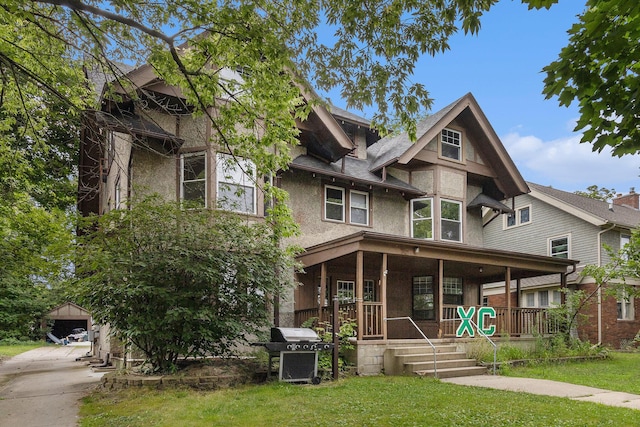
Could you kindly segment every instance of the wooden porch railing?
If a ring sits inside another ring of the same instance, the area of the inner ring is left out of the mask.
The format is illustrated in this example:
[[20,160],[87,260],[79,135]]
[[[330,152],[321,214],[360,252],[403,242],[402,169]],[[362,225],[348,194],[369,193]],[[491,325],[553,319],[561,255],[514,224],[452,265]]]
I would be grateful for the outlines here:
[[[372,338],[382,338],[383,335],[382,330],[382,302],[363,302],[363,313],[364,325],[362,325],[363,338],[371,339]],[[300,327],[305,322],[311,318],[317,317],[319,321],[332,323],[333,313],[332,307],[322,307],[322,310],[315,308],[296,310],[294,320],[296,327]],[[356,303],[339,304],[339,323],[349,319],[354,321],[357,319],[356,312]]]
[[[486,327],[495,325],[497,335],[523,336],[540,335],[544,336],[553,334],[559,332],[559,325],[550,317],[548,309],[535,308],[511,307],[510,328],[509,330],[509,321],[508,309],[505,307],[494,307],[496,314],[496,319],[485,318],[487,322]],[[451,305],[445,305],[443,308],[443,321],[441,327],[443,336],[448,337],[455,337],[456,331],[461,322],[457,312],[457,306]],[[469,308],[465,306],[465,311]],[[476,306],[476,310],[481,307]]]

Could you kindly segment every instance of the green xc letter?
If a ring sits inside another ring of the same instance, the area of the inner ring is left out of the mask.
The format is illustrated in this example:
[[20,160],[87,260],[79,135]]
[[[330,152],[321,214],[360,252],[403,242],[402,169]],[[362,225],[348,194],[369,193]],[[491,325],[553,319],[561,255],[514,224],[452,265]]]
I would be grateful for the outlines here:
[[485,321],[485,316],[487,316],[491,319],[496,319],[496,310],[492,307],[482,307],[478,309],[477,321],[478,329],[483,332],[487,336],[492,336],[495,334],[496,326],[492,325],[486,328],[484,327]]
[[474,330],[471,323],[471,319],[475,313],[475,307],[469,307],[469,311],[465,313],[464,307],[458,305],[457,312],[461,319],[461,323],[456,331],[456,337],[462,337],[467,329],[470,337],[474,337]]

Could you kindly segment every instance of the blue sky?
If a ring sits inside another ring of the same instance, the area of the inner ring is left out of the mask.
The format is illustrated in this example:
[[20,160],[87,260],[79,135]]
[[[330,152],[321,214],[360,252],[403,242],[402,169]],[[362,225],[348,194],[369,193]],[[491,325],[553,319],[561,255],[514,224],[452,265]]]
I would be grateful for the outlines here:
[[[593,153],[589,144],[578,144],[581,135],[572,131],[578,116],[577,106],[560,107],[556,99],[545,100],[542,92],[544,75],[541,69],[556,59],[562,47],[567,44],[568,36],[566,32],[577,19],[585,4],[584,0],[564,0],[547,10],[529,10],[517,0],[502,0],[481,20],[482,28],[476,36],[458,34],[450,40],[451,50],[435,57],[425,57],[419,62],[413,81],[424,83],[434,100],[433,113],[468,92],[472,93],[526,180],[568,191],[583,190],[594,184],[626,194],[632,186],[640,191],[640,156],[613,157],[607,152]],[[345,108],[339,99],[332,97],[333,104]]]

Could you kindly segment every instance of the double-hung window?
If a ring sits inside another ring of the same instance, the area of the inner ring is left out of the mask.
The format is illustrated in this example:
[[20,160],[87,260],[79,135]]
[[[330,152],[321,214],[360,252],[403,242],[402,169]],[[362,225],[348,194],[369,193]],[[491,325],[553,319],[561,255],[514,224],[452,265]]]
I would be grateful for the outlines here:
[[617,304],[617,320],[634,320],[634,304],[633,297],[629,295],[626,291],[622,291],[618,297]]
[[441,133],[441,153],[443,157],[449,158],[454,160],[461,161],[462,157],[461,153],[462,151],[461,140],[462,142],[462,137],[460,132],[449,129],[443,129]]
[[440,207],[441,205],[441,237],[443,240],[454,241],[458,242],[462,241],[462,217],[461,213],[462,203],[455,201],[441,200]]
[[342,188],[330,186],[325,186],[325,219],[334,221],[345,222],[345,190]]
[[349,195],[350,213],[350,222],[353,224],[365,225],[369,225],[369,193],[353,190],[351,190]]
[[256,214],[256,173],[254,164],[250,160],[234,157],[228,154],[218,153],[216,166],[217,174],[217,204],[220,209],[251,214]]
[[326,185],[324,195],[324,220],[334,221],[366,226],[370,224],[370,198],[369,193],[361,191],[353,190],[347,191],[343,188],[334,186]]
[[180,190],[181,200],[194,204],[196,206],[207,207],[207,165],[205,152],[198,152],[196,153],[186,153],[181,155],[181,185]]
[[411,201],[411,212],[412,216],[411,221],[411,232],[413,238],[433,239],[433,212],[432,205],[433,200],[430,198],[423,198],[421,199],[415,199]]
[[570,250],[570,240],[568,235],[566,236],[557,237],[549,239],[549,255],[553,257],[564,258],[569,258]]

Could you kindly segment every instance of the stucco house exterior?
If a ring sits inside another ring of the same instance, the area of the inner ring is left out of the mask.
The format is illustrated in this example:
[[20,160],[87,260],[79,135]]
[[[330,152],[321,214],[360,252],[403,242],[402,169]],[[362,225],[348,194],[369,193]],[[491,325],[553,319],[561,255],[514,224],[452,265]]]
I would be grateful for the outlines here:
[[[433,340],[456,340],[456,328],[461,323],[455,307],[480,307],[483,300],[483,284],[552,275],[563,285],[576,260],[513,251],[515,245],[489,246],[485,244],[486,211],[498,222],[513,210],[499,202],[529,193],[528,187],[473,96],[468,93],[417,124],[417,140],[413,143],[404,132],[380,139],[365,120],[341,109],[316,107],[307,121],[298,123],[301,144],[293,148],[294,159],[287,170],[277,171],[274,183],[289,192],[292,212],[302,234],[288,242],[306,249],[298,258],[305,271],[297,275],[299,286],[279,300],[273,322],[280,326],[299,326],[310,317],[329,318],[329,307],[335,297],[340,303],[341,315],[357,321],[355,360],[359,374],[379,373],[384,367],[384,352],[398,343],[413,343],[421,334],[406,320],[385,320],[410,316],[425,334]],[[148,65],[129,72],[129,78],[141,89],[141,101],[104,99],[93,125],[84,134],[80,163],[79,211],[100,214],[112,209],[127,208],[124,202],[139,192],[157,192],[172,200],[200,200],[205,207],[227,209],[228,186],[243,186],[246,190],[231,209],[256,221],[264,217],[265,205],[254,181],[263,178],[235,175],[219,172],[229,157],[207,141],[212,132],[206,119],[191,117],[178,91],[159,80]],[[509,302],[496,309],[495,328],[512,336],[533,335],[533,328],[547,324],[532,319],[544,319],[544,309],[523,308]],[[163,99],[163,109],[148,99]],[[104,329],[99,337],[107,339]]]
[[[528,182],[531,192],[506,201],[515,212],[485,226],[485,243],[487,247],[498,248],[508,243],[514,248],[528,253],[580,260],[576,270],[568,275],[566,285],[571,289],[581,289],[593,297],[582,312],[588,318],[578,325],[577,332],[580,338],[615,348],[623,346],[634,338],[640,329],[640,300],[625,295],[613,296],[598,289],[593,278],[581,276],[580,272],[585,265],[604,265],[610,260],[603,244],[617,251],[629,241],[632,230],[640,225],[639,194],[632,189],[628,195],[619,194],[610,202],[606,202]],[[510,295],[512,303],[524,307],[546,308],[560,303],[562,296],[560,291],[561,283],[553,276],[543,276],[512,282]],[[504,284],[485,285],[484,293],[487,305],[503,305],[505,301]],[[630,278],[627,283],[634,285],[640,284]]]

